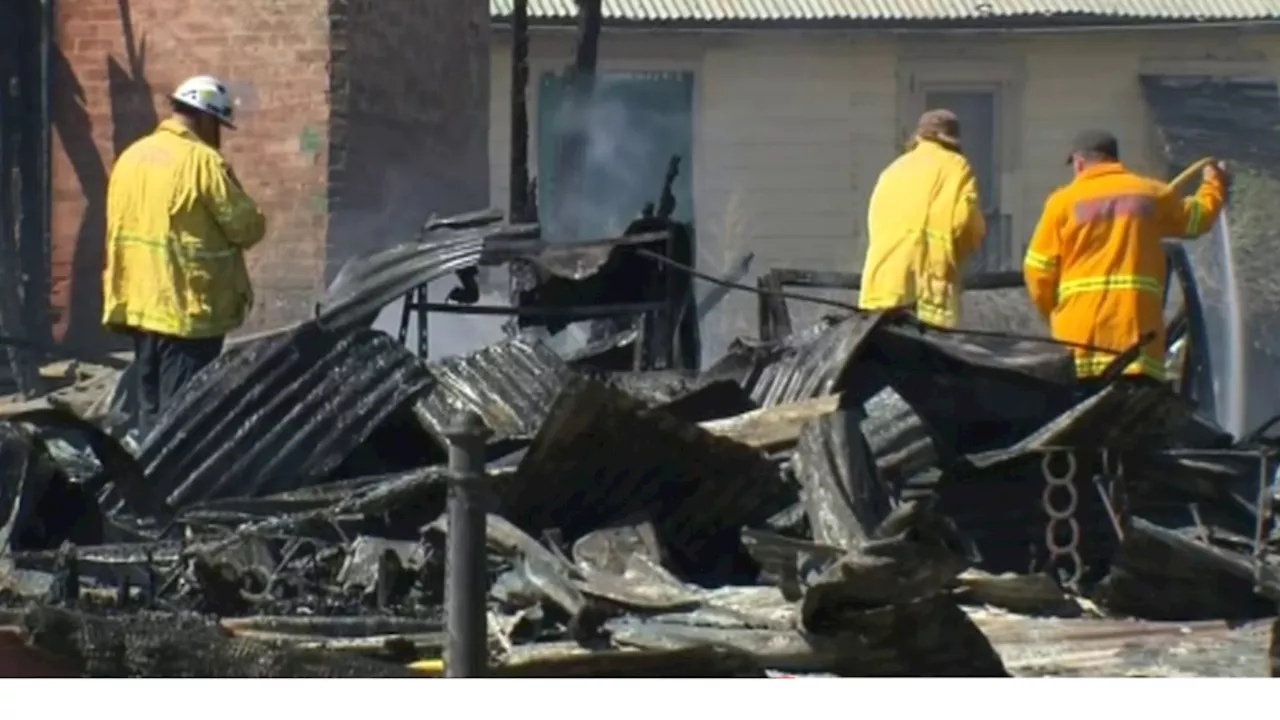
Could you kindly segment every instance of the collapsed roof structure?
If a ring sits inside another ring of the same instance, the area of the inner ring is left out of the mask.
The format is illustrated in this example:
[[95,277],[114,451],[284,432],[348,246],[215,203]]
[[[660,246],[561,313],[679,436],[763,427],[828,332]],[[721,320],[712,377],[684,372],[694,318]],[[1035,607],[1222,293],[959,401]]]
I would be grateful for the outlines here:
[[[55,405],[10,415],[0,426],[0,586],[10,629],[78,675],[411,675],[410,663],[441,653],[449,426],[462,412],[476,413],[488,430],[488,626],[495,674],[737,675],[773,672],[861,675],[981,675],[1131,672],[1116,644],[1104,650],[1113,665],[1076,665],[1023,644],[1029,632],[1048,646],[1099,645],[1093,629],[1190,674],[1266,673],[1266,641],[1255,632],[1204,623],[1271,618],[1280,599],[1272,505],[1279,444],[1264,433],[1235,440],[1199,417],[1172,388],[1114,383],[1095,395],[1080,395],[1067,350],[1044,340],[933,329],[902,313],[843,312],[769,342],[744,339],[705,371],[681,366],[668,351],[637,355],[643,322],[617,330],[617,314],[589,321],[616,333],[569,345],[543,323],[471,355],[427,362],[368,323],[381,306],[433,279],[487,263],[530,263],[543,283],[579,283],[630,262],[668,269],[663,232],[588,244],[553,244],[484,213],[435,223],[416,241],[355,261],[335,282],[312,322],[235,346],[192,381],[135,453],[123,441],[122,415],[107,410],[95,417]],[[630,312],[667,292],[662,284],[640,283]],[[1167,631],[1165,623],[1195,623],[1191,633]],[[581,307],[580,297],[562,288],[562,304]]]

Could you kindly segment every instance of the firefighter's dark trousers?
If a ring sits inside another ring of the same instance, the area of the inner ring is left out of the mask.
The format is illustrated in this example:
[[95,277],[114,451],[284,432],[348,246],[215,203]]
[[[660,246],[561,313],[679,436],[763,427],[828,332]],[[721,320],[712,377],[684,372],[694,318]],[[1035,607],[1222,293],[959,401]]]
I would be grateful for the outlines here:
[[203,368],[216,359],[222,351],[224,337],[194,339],[180,338],[137,330],[133,334],[135,355],[135,390],[137,402],[137,424],[140,437],[144,440],[153,429],[161,414],[169,407],[184,385]]

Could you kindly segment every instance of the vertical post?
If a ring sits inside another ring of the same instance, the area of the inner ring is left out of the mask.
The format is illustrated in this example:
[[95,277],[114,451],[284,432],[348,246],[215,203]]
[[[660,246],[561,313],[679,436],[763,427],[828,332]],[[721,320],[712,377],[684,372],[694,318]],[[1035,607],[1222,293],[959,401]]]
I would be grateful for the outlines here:
[[429,300],[427,287],[425,284],[418,287],[415,296],[418,305],[417,316],[417,337],[418,355],[423,361],[429,360],[429,313],[426,307]]
[[588,204],[586,183],[591,107],[594,96],[600,31],[602,23],[602,0],[578,0],[578,32],[573,65],[569,73],[564,99],[565,134],[561,139],[556,158],[555,197],[547,219],[554,232],[564,238],[579,239],[599,231],[583,227],[582,207]]
[[487,667],[486,509],[483,502],[486,494],[484,467],[485,441],[491,433],[477,413],[468,411],[457,417],[446,433],[450,443],[449,453],[448,528],[446,540],[446,564],[445,601],[447,644],[445,651],[445,677],[477,677],[485,674]]
[[528,147],[529,139],[527,97],[527,87],[529,79],[528,55],[529,51],[528,0],[515,0],[512,15],[511,99],[511,120],[509,196],[509,220],[514,223],[530,222]]

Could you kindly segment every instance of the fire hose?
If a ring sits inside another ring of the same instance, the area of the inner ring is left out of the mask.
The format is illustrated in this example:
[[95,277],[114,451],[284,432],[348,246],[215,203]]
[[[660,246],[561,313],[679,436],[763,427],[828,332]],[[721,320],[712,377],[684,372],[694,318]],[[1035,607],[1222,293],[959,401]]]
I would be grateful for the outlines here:
[[[777,290],[767,290],[721,278],[675,261],[657,252],[638,248],[634,252],[640,256],[685,273],[695,278],[717,285],[758,295],[812,303],[852,312],[868,312],[848,303],[816,296]],[[1093,352],[1104,352],[1118,357],[1134,351],[1130,349],[1118,352],[1114,350],[1086,344],[1062,341],[1049,338],[1003,332],[941,327],[929,325],[930,330],[949,334],[976,337],[985,337],[1006,340],[1065,346]],[[1139,346],[1148,342],[1155,336],[1151,334],[1138,341]],[[904,307],[886,311],[890,313],[900,312],[905,313],[909,308]]]

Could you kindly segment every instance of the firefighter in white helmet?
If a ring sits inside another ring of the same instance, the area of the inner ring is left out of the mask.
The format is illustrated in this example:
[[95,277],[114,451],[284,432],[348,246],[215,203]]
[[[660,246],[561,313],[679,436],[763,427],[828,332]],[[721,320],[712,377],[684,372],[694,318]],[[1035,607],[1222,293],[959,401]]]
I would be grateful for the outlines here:
[[171,97],[172,116],[120,154],[112,170],[107,195],[107,222],[103,322],[107,328],[133,336],[138,431],[144,438],[184,384],[220,354],[225,336],[243,323],[254,302],[243,254],[264,238],[266,220],[219,152],[222,128],[234,129],[234,103],[225,85],[211,76],[197,76],[182,83]]

